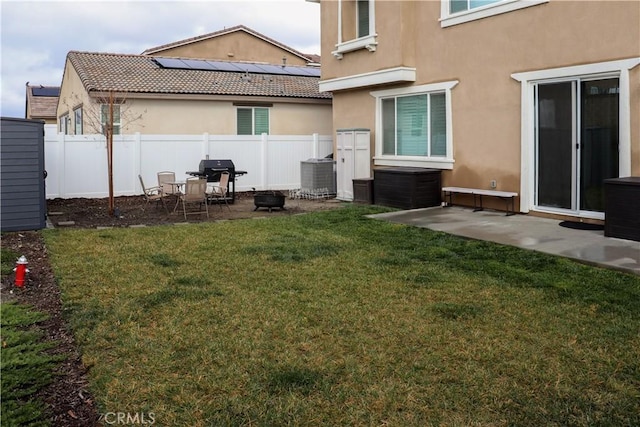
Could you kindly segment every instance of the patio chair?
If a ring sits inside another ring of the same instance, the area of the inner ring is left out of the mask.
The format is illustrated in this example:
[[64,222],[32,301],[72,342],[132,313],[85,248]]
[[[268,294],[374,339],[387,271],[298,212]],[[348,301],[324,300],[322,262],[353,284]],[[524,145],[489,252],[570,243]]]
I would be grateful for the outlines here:
[[[204,205],[207,218],[209,218],[206,188],[207,190],[207,180],[200,178],[194,177],[186,179],[185,187],[185,191],[179,195],[180,199],[182,203],[185,220],[187,219],[187,215],[196,214],[202,214],[202,205]],[[198,204],[198,212],[187,212],[186,204]]]
[[229,172],[222,172],[220,178],[218,185],[211,186],[208,192],[207,197],[209,201],[216,201],[222,211],[221,203],[223,200],[228,209],[231,210],[227,200],[228,187],[230,176]]
[[176,195],[180,193],[177,191],[175,186],[172,183],[176,182],[175,173],[171,171],[162,171],[157,173],[158,181],[158,186],[160,187],[161,191],[165,196],[170,195]]
[[146,187],[145,185],[142,176],[138,175],[139,179],[143,192],[144,197],[146,202],[142,209],[144,211],[149,203],[155,200],[157,204],[160,203],[162,204],[166,212],[168,213],[168,211],[160,186]]

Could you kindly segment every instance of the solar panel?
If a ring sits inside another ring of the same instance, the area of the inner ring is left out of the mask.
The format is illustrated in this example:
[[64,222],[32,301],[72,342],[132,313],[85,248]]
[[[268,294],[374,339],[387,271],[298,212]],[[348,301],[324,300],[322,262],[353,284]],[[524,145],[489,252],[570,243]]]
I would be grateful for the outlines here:
[[178,59],[174,58],[155,58],[155,60],[158,64],[164,68],[173,69],[190,69],[190,67],[182,61]]
[[320,69],[316,68],[299,66],[285,66],[270,64],[255,64],[251,63],[207,60],[187,59],[167,58],[159,57],[154,59],[161,67],[169,69],[187,69],[213,71],[232,72],[246,72],[254,74],[265,74],[320,77]]
[[266,74],[267,72],[267,68],[266,70],[267,64],[254,64],[255,67],[261,71],[256,71],[259,73],[261,73]]
[[251,73],[264,73],[264,71],[259,67],[253,64],[243,63],[239,64],[235,64],[240,67],[245,71]]
[[270,74],[286,75],[287,73],[282,66],[276,65],[265,64],[261,64],[260,67],[261,68],[265,70],[265,73]]
[[296,67],[286,66],[288,67],[284,67],[284,69],[289,75],[306,76],[310,76],[319,77],[320,75],[320,70],[318,69],[302,67]]
[[220,61],[206,61],[213,66],[215,71],[241,72],[245,72],[244,71],[233,63],[232,62]]
[[312,76],[317,77],[319,78],[321,75],[321,69],[319,68],[308,67],[310,68],[306,68],[305,71],[310,73]]
[[33,96],[54,97],[58,97],[60,92],[60,88],[54,87],[34,87],[33,86],[32,91]]
[[212,65],[208,63],[209,62],[203,60],[187,59],[182,59],[181,61],[185,63],[188,67],[192,69],[199,70],[213,71],[215,70]]

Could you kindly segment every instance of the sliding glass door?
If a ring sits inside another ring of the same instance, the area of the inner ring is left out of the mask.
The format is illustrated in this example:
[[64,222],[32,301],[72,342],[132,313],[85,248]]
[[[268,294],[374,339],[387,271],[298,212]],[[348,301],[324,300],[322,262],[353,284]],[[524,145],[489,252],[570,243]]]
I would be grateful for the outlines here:
[[580,182],[580,200],[579,207],[581,211],[604,212],[604,200],[603,179],[619,177],[619,83],[617,79],[581,81],[580,130],[580,163],[581,167]]
[[617,78],[609,79],[578,79],[549,83],[537,83],[536,88],[536,206],[541,209],[566,213],[579,214],[583,212],[604,212],[603,179],[618,177],[619,169],[618,137],[619,133],[619,82]]

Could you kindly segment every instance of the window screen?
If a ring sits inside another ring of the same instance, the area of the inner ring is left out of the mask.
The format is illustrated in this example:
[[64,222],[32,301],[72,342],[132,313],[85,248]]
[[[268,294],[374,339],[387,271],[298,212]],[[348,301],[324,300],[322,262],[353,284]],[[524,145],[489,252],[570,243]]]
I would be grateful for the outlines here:
[[426,149],[427,133],[427,95],[418,95],[414,96],[401,97],[397,99],[397,136],[398,140],[397,147],[397,154],[409,156],[423,156],[427,155]]
[[357,38],[368,36],[370,34],[369,23],[369,0],[357,0]]
[[455,13],[469,10],[477,8],[504,0],[450,0],[450,13]]
[[253,135],[253,128],[252,109],[248,108],[239,108],[237,111],[237,135]]
[[263,133],[269,134],[269,110],[266,108],[254,108],[255,122],[255,135],[259,135]]
[[402,96],[382,99],[381,105],[382,113],[382,155],[388,155],[422,157],[447,157],[446,112],[446,96],[443,92],[409,96]]
[[431,120],[430,125],[431,156],[437,156],[446,157],[446,109],[445,96],[444,92],[439,94],[430,94],[430,116]]
[[269,108],[264,108],[253,107],[249,108],[237,108],[237,135],[259,135],[263,133],[269,134]]
[[83,121],[82,108],[78,108],[74,110],[74,133],[77,135],[82,135],[83,133]]
[[[116,135],[120,134],[120,129],[121,125],[120,120],[120,105],[113,105],[113,134]],[[102,133],[106,135],[106,130],[105,128],[108,122],[109,118],[109,104],[101,104],[101,117]]]

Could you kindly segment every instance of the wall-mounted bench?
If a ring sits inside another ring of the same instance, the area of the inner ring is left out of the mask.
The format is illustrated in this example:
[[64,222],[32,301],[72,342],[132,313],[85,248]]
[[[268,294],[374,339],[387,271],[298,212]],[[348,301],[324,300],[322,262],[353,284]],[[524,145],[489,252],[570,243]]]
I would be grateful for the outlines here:
[[519,194],[515,192],[511,192],[492,190],[457,187],[443,187],[443,189],[446,206],[452,206],[453,194],[457,193],[460,194],[472,194],[474,199],[474,211],[483,211],[482,197],[485,196],[497,197],[506,201],[506,216],[515,215],[515,206],[514,208],[515,198]]

